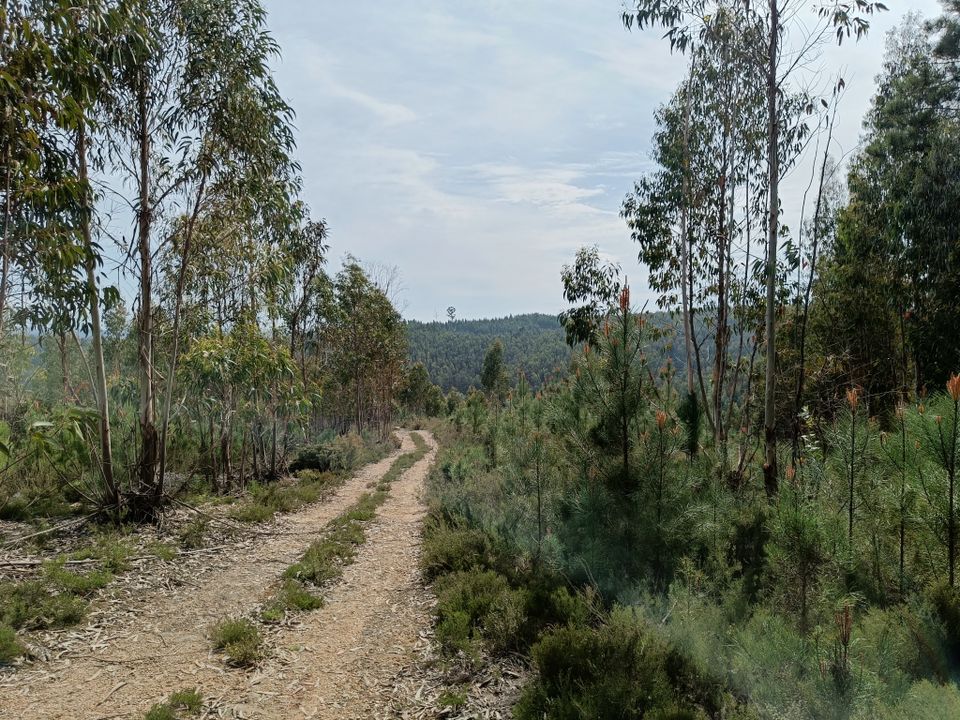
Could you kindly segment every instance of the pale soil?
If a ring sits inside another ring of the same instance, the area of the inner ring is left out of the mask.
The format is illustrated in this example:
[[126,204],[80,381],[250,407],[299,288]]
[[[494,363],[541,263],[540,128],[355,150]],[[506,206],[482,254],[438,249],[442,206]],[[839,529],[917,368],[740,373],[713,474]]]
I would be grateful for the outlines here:
[[160,588],[146,592],[135,604],[114,615],[104,611],[84,634],[91,642],[66,644],[67,649],[52,660],[22,669],[0,680],[0,718],[137,718],[176,689],[197,687],[206,700],[205,716],[247,718],[368,718],[380,715],[396,674],[414,659],[415,647],[430,624],[429,596],[420,583],[416,560],[423,509],[419,495],[436,450],[430,433],[422,432],[432,451],[396,481],[354,565],[347,568],[342,582],[328,591],[326,608],[305,614],[267,638],[269,651],[261,666],[251,672],[227,668],[219,656],[211,652],[207,632],[211,624],[225,616],[247,614],[265,599],[281,574],[321,532],[325,524],[349,506],[390,467],[397,454],[414,449],[410,434],[402,431],[402,449],[391,456],[360,471],[330,499],[285,517],[270,535],[218,558],[217,569],[176,589]]

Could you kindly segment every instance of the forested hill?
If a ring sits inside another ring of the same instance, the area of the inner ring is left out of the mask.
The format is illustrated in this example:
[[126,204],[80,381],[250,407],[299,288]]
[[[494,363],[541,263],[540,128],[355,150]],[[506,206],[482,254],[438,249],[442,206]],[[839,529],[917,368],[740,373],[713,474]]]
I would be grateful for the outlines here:
[[[528,381],[535,387],[539,386],[558,369],[565,370],[572,354],[565,342],[565,334],[556,316],[539,313],[531,313],[492,319],[431,322],[407,321],[410,362],[423,362],[431,379],[445,391],[456,388],[465,393],[471,386],[479,388],[481,367],[486,351],[497,338],[503,343],[505,361],[511,381],[516,378],[518,370],[522,369]],[[654,341],[648,351],[651,361],[659,363],[664,353],[671,353],[676,368],[683,369],[682,343],[669,336]],[[672,324],[669,314],[657,312],[648,316],[653,327],[664,328]],[[704,352],[708,361],[712,356],[707,347]]]
[[429,322],[409,321],[407,325],[410,358],[412,362],[422,362],[428,370],[431,380],[446,391],[454,387],[464,392],[471,386],[480,387],[480,371],[485,352],[498,337],[504,345],[504,357],[512,380],[521,368],[532,385],[538,386],[558,368],[565,369],[570,359],[570,350],[565,343],[563,330],[555,315],[532,313],[494,319],[472,320],[457,320],[450,322]]

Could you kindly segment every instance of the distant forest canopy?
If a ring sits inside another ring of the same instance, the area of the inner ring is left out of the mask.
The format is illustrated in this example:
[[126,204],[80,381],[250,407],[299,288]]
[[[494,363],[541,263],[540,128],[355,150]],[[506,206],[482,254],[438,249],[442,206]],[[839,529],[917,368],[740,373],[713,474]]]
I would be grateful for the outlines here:
[[[486,350],[499,338],[504,345],[504,359],[511,382],[523,371],[528,382],[537,389],[559,371],[562,375],[568,370],[572,351],[565,341],[564,331],[556,316],[542,313],[530,313],[491,319],[420,322],[411,320],[407,322],[408,354],[411,363],[423,362],[431,380],[446,392],[454,388],[465,393],[470,387],[479,388],[481,368]],[[684,371],[683,338],[679,321],[666,312],[649,313],[650,342],[648,349],[652,367],[661,367],[669,354],[675,371]]]

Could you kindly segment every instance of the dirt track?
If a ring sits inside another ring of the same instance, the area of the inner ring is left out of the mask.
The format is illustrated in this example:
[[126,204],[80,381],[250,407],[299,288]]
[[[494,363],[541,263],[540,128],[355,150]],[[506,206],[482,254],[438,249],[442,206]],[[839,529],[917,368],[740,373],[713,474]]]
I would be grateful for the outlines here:
[[421,432],[432,450],[393,484],[387,503],[381,508],[355,563],[347,568],[343,580],[326,594],[327,607],[301,616],[300,621],[269,637],[270,652],[259,668],[248,672],[225,667],[221,659],[210,652],[207,630],[218,618],[248,612],[261,601],[285,568],[296,560],[329,520],[338,515],[388,470],[398,453],[414,449],[409,432],[401,432],[402,446],[399,452],[360,471],[329,500],[288,516],[278,524],[276,533],[228,557],[224,569],[203,577],[199,585],[149,593],[113,623],[87,653],[73,653],[16,673],[0,690],[0,718],[138,718],[173,691],[196,686],[207,702],[205,716],[234,718],[376,718],[391,677],[410,659],[413,646],[429,622],[415,560],[423,509],[419,495],[437,447],[429,433]]

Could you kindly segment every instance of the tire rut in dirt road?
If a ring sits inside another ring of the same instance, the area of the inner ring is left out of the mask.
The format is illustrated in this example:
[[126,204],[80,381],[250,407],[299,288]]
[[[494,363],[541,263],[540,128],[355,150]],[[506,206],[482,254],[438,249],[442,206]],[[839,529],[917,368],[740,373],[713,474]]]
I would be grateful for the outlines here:
[[260,602],[282,573],[322,532],[326,523],[349,507],[367,490],[367,486],[382,477],[401,453],[413,451],[414,445],[408,432],[401,432],[402,447],[385,459],[364,467],[328,500],[282,518],[265,538],[228,556],[224,569],[203,576],[198,585],[187,585],[172,593],[159,590],[146,594],[138,604],[106,629],[102,638],[84,654],[70,655],[17,672],[0,691],[0,719],[15,718],[141,718],[152,704],[185,687],[210,688],[210,698],[219,695],[221,686],[228,685],[244,672],[226,668],[219,657],[211,656],[207,631],[212,624],[225,616],[243,614]]
[[[420,526],[426,511],[421,496],[425,480],[436,453],[436,445],[430,433],[421,432],[431,451],[393,483],[388,501],[382,506],[354,563],[346,568],[342,581],[326,595],[327,603],[323,609],[304,616],[300,625],[283,630],[275,640],[272,656],[258,671],[250,675],[232,674],[222,695],[221,717],[263,719],[312,718],[316,720],[366,720],[386,716],[392,689],[391,683],[397,672],[415,660],[415,647],[423,631],[430,626],[430,596],[422,584],[419,570]],[[201,687],[201,692],[210,697],[209,689]]]

